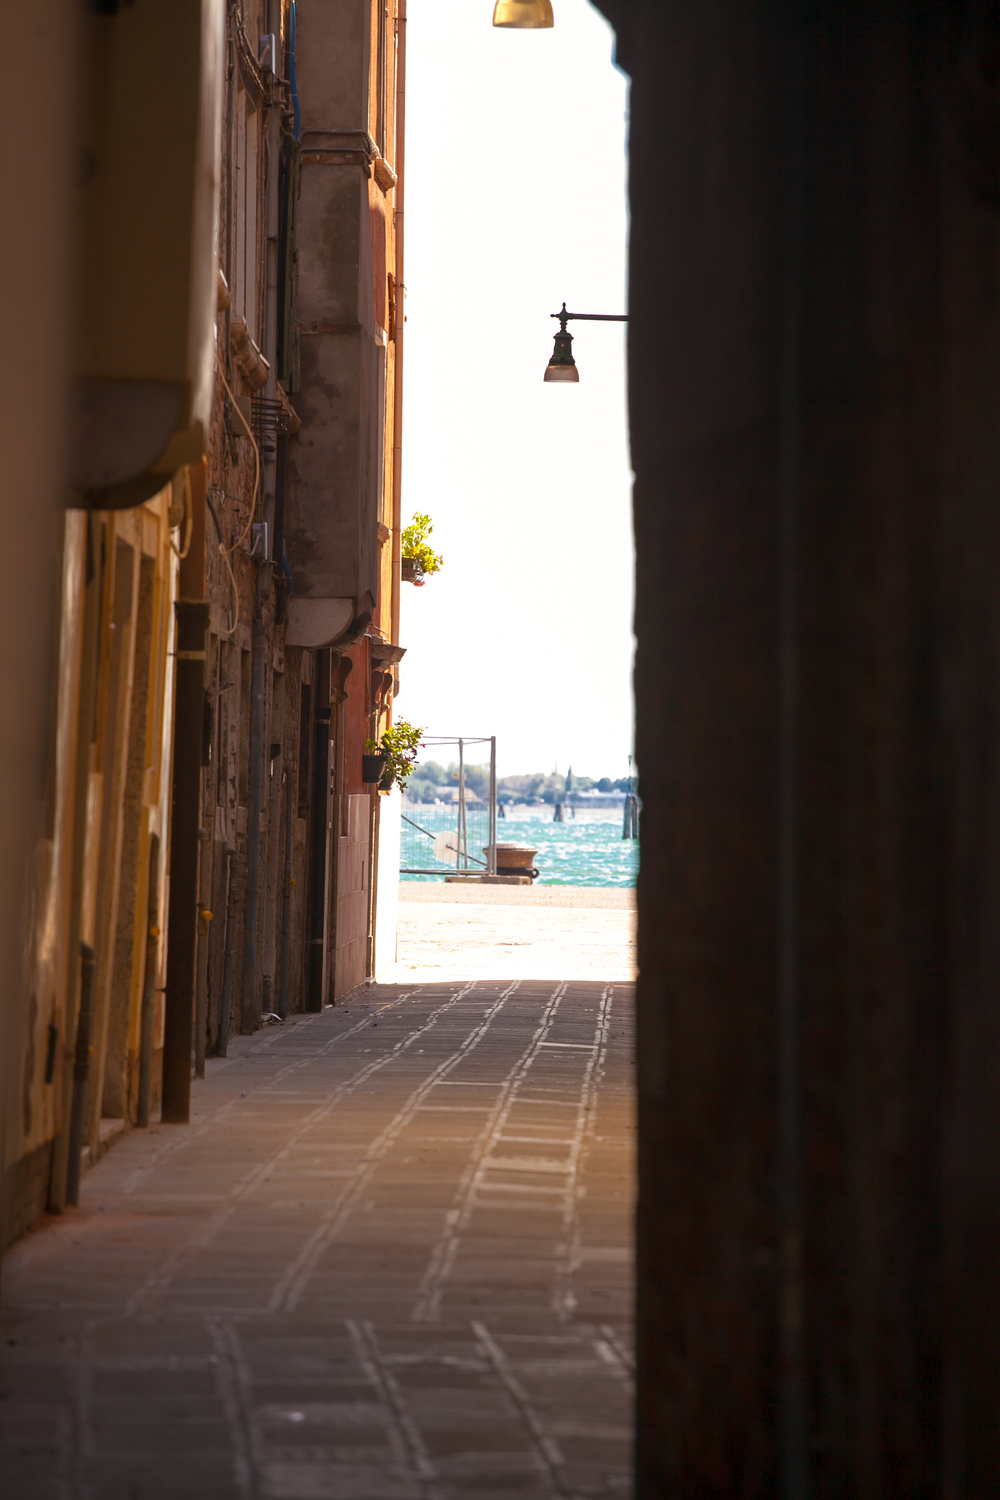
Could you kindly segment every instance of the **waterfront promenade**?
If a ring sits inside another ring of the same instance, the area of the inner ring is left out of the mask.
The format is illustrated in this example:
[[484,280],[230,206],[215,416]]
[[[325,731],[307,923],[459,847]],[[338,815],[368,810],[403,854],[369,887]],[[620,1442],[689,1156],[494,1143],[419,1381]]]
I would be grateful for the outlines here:
[[404,882],[400,885],[399,976],[454,977],[519,976],[631,981],[635,973],[635,890],[630,888],[580,887],[534,885],[530,887]]

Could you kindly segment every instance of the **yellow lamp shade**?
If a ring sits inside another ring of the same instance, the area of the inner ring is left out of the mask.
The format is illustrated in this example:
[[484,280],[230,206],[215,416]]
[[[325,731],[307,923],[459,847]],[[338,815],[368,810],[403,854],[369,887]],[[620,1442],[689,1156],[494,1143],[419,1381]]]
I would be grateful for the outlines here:
[[551,28],[555,25],[551,0],[496,0],[492,23],[494,27],[517,29],[540,29]]

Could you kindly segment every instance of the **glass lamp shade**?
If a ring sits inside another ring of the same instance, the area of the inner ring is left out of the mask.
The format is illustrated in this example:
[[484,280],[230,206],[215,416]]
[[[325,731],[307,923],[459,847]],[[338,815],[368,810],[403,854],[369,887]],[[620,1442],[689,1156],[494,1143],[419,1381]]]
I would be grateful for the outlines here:
[[543,378],[545,383],[562,382],[579,383],[578,369],[574,363],[560,363],[550,362],[545,370]]
[[492,23],[494,27],[517,29],[545,29],[554,27],[554,18],[551,0],[496,0]]

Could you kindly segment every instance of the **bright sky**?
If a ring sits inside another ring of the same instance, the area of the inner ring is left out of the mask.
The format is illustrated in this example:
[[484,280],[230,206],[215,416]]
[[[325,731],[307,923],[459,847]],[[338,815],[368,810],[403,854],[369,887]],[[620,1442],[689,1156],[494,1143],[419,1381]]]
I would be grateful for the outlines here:
[[406,310],[403,517],[429,512],[445,569],[420,588],[403,584],[401,641],[407,649],[396,713],[436,734],[497,735],[500,775],[567,767],[592,777],[625,775],[631,746],[632,554],[623,325],[571,323],[580,385],[545,385],[541,379],[558,325],[549,317],[565,300],[571,312],[625,312],[627,80],[612,66],[612,32],[586,0],[554,0],[556,26],[547,32],[492,29],[492,0],[409,0],[407,76]]

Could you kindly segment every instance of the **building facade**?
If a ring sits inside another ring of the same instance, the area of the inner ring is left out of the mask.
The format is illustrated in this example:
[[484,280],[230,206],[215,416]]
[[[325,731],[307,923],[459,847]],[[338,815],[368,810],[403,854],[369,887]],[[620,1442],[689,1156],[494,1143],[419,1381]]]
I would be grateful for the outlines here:
[[80,1171],[129,1125],[188,1118],[191,1078],[238,1033],[251,1033],[271,1016],[318,1009],[351,991],[394,957],[399,800],[362,782],[362,751],[390,723],[402,649],[399,645],[402,67],[406,13],[370,0],[188,0],[177,6],[104,7],[74,24],[89,83],[78,124],[87,163],[72,224],[82,272],[71,292],[73,401],[67,450],[54,672],[44,812],[39,814],[24,922],[24,995],[7,1000],[3,1242],[74,1198]]

